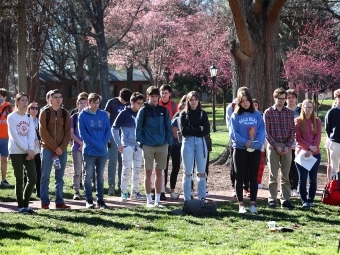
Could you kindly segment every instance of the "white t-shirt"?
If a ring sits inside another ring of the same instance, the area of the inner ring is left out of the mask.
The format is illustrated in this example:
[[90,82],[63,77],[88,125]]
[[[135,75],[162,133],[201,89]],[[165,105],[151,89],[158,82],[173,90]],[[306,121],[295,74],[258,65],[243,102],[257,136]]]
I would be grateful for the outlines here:
[[8,129],[9,141],[8,146],[9,154],[26,154],[27,149],[34,150],[35,141],[35,137],[36,133],[33,118],[28,116],[27,114],[21,115],[16,111],[8,115],[7,121],[8,125]]

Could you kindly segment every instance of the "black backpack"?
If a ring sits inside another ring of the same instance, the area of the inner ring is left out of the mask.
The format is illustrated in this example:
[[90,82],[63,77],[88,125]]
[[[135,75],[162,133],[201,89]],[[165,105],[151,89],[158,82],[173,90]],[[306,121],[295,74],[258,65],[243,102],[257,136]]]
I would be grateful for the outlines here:
[[[46,126],[48,126],[50,119],[50,115],[51,115],[49,107],[45,108],[43,111],[47,112],[46,113]],[[60,108],[62,109],[62,115],[64,122],[64,127],[65,125],[66,120],[67,112],[64,108]]]
[[217,213],[217,205],[214,201],[205,199],[199,200],[195,199],[191,199],[184,202],[183,209],[181,210],[187,214],[198,216],[210,215],[216,215]]

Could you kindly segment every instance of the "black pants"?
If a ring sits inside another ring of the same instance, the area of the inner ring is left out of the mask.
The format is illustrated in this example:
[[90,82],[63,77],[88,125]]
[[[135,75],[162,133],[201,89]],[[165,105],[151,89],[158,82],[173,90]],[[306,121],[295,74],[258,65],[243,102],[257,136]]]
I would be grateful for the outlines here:
[[[40,153],[39,153],[37,154],[36,154],[34,159],[36,172],[37,181],[36,182],[36,194],[39,198],[40,196],[40,188],[41,170],[41,162]],[[25,166],[24,173],[24,186],[26,186],[27,180],[27,175],[26,168]]]
[[170,151],[172,146],[170,145],[169,144],[167,158],[166,168],[164,170],[164,179],[165,177],[164,183],[165,187],[167,186],[168,176],[168,168],[170,156]]
[[[235,170],[233,155],[234,150],[230,142],[229,146],[230,156],[230,178],[233,190],[234,189],[235,189]],[[249,171],[247,168],[246,170],[243,185],[243,189],[249,191]]]
[[243,202],[243,185],[247,170],[248,169],[249,176],[250,190],[250,201],[256,201],[257,194],[258,190],[257,175],[258,177],[258,170],[261,158],[261,151],[256,149],[253,153],[243,149],[239,149],[235,148],[233,154],[234,163],[235,169],[235,186],[237,198],[239,202]]
[[180,169],[181,157],[181,147],[179,146],[171,146],[170,148],[170,152],[172,160],[172,171],[170,177],[170,187],[171,189],[175,189],[176,184],[178,175]]
[[295,162],[295,150],[291,150],[292,154],[292,160],[290,170],[289,177],[289,179],[291,186],[292,191],[293,189],[297,190],[299,179],[298,173]]

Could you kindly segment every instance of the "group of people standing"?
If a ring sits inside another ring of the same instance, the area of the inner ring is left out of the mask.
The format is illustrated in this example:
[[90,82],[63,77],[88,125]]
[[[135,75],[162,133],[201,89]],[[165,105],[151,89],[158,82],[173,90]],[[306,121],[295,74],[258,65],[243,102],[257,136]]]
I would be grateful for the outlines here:
[[[243,200],[244,195],[250,195],[250,201],[249,211],[257,214],[256,201],[258,189],[262,184],[258,177],[262,176],[264,160],[261,160],[261,151],[265,149],[268,162],[269,174],[269,189],[268,204],[269,208],[275,208],[277,204],[278,180],[279,169],[281,169],[280,178],[281,176],[280,199],[282,208],[292,209],[296,207],[290,203],[291,194],[296,192],[301,196],[302,208],[313,208],[317,184],[317,174],[320,162],[320,147],[322,127],[320,119],[315,116],[313,102],[307,99],[302,102],[301,108],[296,105],[297,93],[292,89],[287,91],[282,88],[276,89],[273,94],[274,105],[264,111],[263,115],[255,109],[254,105],[257,101],[252,99],[248,88],[242,86],[237,93],[237,97],[233,102],[233,110],[229,111],[229,116],[227,123],[230,132],[231,146],[231,179],[239,205],[239,213],[247,213]],[[312,156],[317,159],[312,168],[308,170],[294,161],[294,157],[301,153],[306,160]],[[309,182],[308,193],[306,187],[307,179]]]
[[[195,163],[197,168],[198,198],[203,200],[206,195],[206,169],[208,153],[205,137],[211,130],[206,112],[202,110],[198,93],[194,91],[187,94],[182,101],[179,112],[177,104],[170,99],[172,90],[170,85],[166,84],[159,89],[151,85],[146,92],[146,103],[142,94],[125,89],[121,89],[119,97],[109,100],[104,110],[99,109],[101,98],[97,93],[88,94],[83,92],[78,95],[75,109],[70,113],[62,107],[63,98],[62,92],[56,89],[48,92],[46,96],[47,105],[40,109],[36,102],[29,103],[27,93],[18,93],[15,98],[15,110],[4,118],[9,137],[5,147],[11,160],[16,179],[16,195],[20,214],[37,213],[29,207],[29,200],[36,184],[36,195],[41,199],[41,209],[50,209],[49,185],[52,168],[55,168],[55,209],[70,209],[70,206],[65,204],[63,197],[64,176],[67,158],[67,147],[72,141],[73,178],[74,200],[81,200],[80,189],[84,180],[85,208],[95,208],[92,192],[92,181],[96,190],[96,207],[107,208],[104,199],[104,171],[107,160],[109,159],[108,175],[109,195],[115,194],[115,171],[117,163],[122,165],[122,172],[118,171],[119,192],[121,193],[121,200],[146,200],[146,207],[161,207],[161,194],[165,189],[165,181],[162,174],[163,170],[168,168],[169,155],[174,141],[180,149],[180,157],[174,167],[171,179],[171,197],[174,198],[176,181],[179,168],[178,163],[182,160],[184,168],[183,185],[185,201],[192,198],[192,175]],[[140,194],[138,184],[144,158],[145,177],[144,184],[146,196]],[[6,102],[7,91],[1,89],[0,94]],[[131,193],[129,197],[129,179],[132,171]],[[154,196],[150,193],[154,182]],[[1,156],[7,159],[7,155],[1,151]],[[152,182],[153,170],[156,177]],[[180,133],[183,140],[177,140]]]

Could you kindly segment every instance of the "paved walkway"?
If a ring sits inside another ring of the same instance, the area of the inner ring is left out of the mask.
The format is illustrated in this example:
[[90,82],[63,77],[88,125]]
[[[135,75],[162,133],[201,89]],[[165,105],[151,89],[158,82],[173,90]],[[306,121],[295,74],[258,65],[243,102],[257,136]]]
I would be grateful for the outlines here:
[[[104,199],[107,205],[111,208],[123,208],[135,206],[140,205],[144,205],[146,202],[133,202],[129,201],[125,202],[120,202],[120,197],[116,196],[105,196]],[[227,201],[231,202],[235,202],[236,198],[231,196],[232,191],[209,191],[209,196],[208,198],[213,200],[217,202]],[[0,213],[11,212],[17,212],[17,202],[8,202],[6,203],[0,203]],[[65,203],[71,206],[72,210],[78,210],[85,209],[85,200],[76,201],[69,199],[65,199]],[[179,204],[183,203],[183,198],[182,194],[178,200],[172,200],[167,194],[167,201],[162,201],[162,205]],[[258,200],[266,200],[268,196],[268,189],[259,189],[258,194]],[[39,200],[30,202],[30,207],[35,210],[40,209],[41,204]],[[322,190],[318,188],[316,196],[322,196]],[[55,204],[51,201],[50,208],[51,210],[55,210]],[[246,201],[250,198],[245,198]]]

